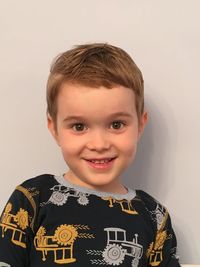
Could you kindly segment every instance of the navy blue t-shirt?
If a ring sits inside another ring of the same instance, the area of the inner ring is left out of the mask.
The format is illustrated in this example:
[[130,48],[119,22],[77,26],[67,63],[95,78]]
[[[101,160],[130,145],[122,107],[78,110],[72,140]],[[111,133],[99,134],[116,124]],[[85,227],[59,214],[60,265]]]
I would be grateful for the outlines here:
[[25,181],[17,187],[11,196],[0,218],[0,267],[65,267],[91,267],[106,266],[137,267],[153,266],[168,267],[180,267],[176,254],[176,239],[167,210],[159,202],[143,191],[129,189],[124,195],[95,191],[71,184],[62,177],[46,174]]

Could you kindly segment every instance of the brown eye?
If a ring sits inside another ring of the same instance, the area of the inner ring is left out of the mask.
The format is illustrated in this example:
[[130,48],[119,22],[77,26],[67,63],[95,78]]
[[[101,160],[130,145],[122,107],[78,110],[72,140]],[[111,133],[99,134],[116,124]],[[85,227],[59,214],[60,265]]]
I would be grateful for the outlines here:
[[82,131],[86,128],[85,127],[82,123],[76,123],[78,124],[74,124],[72,128],[74,129],[72,130],[78,131]]
[[112,124],[112,128],[116,130],[121,129],[124,125],[124,123],[120,121],[114,121]]

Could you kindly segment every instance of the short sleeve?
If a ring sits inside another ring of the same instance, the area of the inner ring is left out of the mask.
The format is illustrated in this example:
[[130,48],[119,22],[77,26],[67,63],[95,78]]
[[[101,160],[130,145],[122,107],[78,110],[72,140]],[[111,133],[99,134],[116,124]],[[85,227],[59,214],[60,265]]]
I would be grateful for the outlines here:
[[31,240],[33,237],[33,225],[35,214],[34,207],[34,203],[30,193],[27,189],[22,186],[18,186],[11,196],[6,205],[4,209],[0,218],[0,260],[1,266],[22,267],[29,266],[29,255]]

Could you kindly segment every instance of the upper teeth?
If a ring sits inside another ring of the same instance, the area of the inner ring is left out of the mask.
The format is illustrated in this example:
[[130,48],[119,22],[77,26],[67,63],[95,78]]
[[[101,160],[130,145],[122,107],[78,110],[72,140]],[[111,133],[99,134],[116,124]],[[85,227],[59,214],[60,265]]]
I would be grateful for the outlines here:
[[94,163],[105,163],[110,161],[110,159],[107,159],[103,160],[90,160]]

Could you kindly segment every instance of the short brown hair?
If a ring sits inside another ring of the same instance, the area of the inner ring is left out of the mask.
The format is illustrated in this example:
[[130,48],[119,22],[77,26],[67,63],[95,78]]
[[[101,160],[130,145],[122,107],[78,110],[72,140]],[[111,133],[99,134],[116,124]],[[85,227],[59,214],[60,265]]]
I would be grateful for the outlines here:
[[54,61],[51,67],[47,85],[47,112],[52,118],[54,122],[56,122],[57,112],[57,97],[62,84],[65,83],[76,83],[95,88],[102,86],[108,88],[112,88],[116,85],[120,85],[131,89],[135,92],[136,108],[138,119],[142,115],[144,107],[144,86],[142,74],[138,67],[129,55],[125,51],[118,47],[116,47],[106,43],[94,43],[90,44],[80,45],[59,55]]

